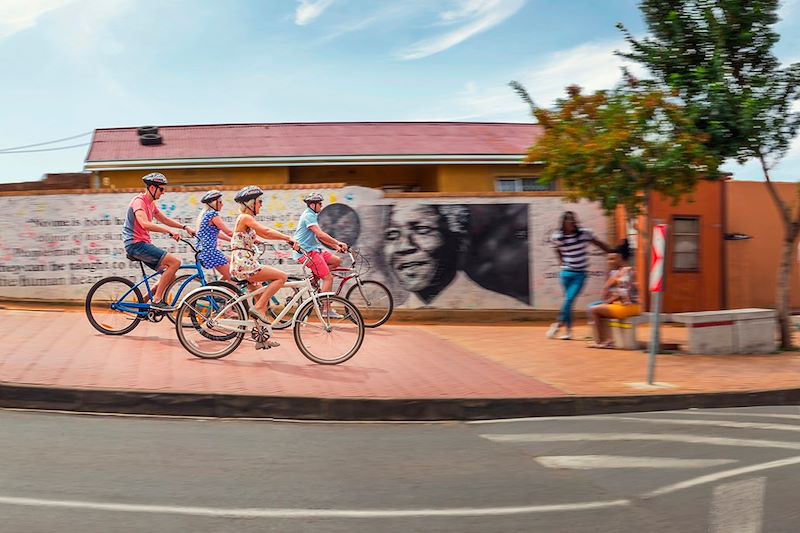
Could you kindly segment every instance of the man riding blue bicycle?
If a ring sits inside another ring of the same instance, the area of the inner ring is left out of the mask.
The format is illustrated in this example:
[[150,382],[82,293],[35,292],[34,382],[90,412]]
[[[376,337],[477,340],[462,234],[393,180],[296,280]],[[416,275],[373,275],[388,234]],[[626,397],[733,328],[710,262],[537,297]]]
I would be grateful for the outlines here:
[[173,280],[180,265],[179,258],[152,244],[150,232],[165,233],[177,241],[181,238],[179,233],[152,222],[153,218],[169,227],[182,229],[192,236],[196,233],[190,228],[164,215],[154,203],[161,198],[168,182],[164,175],[155,171],[144,176],[145,191],[132,199],[127,210],[122,231],[123,240],[128,257],[141,262],[154,270],[163,272],[159,281],[154,287],[155,291],[151,305],[153,309],[164,312],[172,311],[173,307],[163,301],[164,292]]

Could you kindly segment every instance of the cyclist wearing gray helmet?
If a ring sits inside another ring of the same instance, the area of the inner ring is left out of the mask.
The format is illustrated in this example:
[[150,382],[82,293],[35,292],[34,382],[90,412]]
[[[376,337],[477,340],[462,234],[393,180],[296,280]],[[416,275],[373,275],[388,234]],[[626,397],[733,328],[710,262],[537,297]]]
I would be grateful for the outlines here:
[[194,230],[162,214],[155,202],[160,199],[164,193],[168,181],[162,173],[154,172],[144,176],[142,180],[146,186],[145,192],[134,197],[128,206],[122,232],[125,248],[127,255],[142,262],[154,270],[163,272],[158,282],[153,287],[154,292],[151,307],[161,311],[173,311],[172,307],[162,300],[165,290],[173,280],[180,265],[180,260],[175,256],[152,244],[150,232],[166,233],[177,242],[180,238],[180,233],[152,222],[154,218],[166,226],[181,229],[194,236]]
[[[280,240],[288,242],[295,250],[299,249],[298,245],[287,235],[259,223],[256,219],[262,208],[263,201],[261,197],[264,193],[258,186],[248,186],[239,191],[235,196],[235,201],[240,204],[240,214],[235,222],[231,245],[231,256],[230,273],[233,278],[249,281],[253,289],[265,282],[269,283],[267,288],[249,310],[250,315],[254,318],[268,324],[272,321],[267,318],[267,305],[273,295],[283,286],[287,279],[287,274],[281,270],[259,263],[255,246],[257,236],[267,240]],[[279,346],[277,342],[270,340],[265,347]]]
[[228,260],[217,246],[218,239],[230,241],[232,236],[232,232],[222,219],[219,212],[223,206],[222,192],[214,189],[204,194],[200,202],[204,204],[204,208],[199,214],[196,221],[196,232],[198,242],[202,249],[199,255],[200,260],[205,268],[217,270],[224,280],[230,280],[230,276]]
[[[321,286],[321,292],[329,292],[333,284],[333,277],[330,270],[340,266],[342,260],[321,247],[324,245],[342,253],[348,252],[348,245],[334,238],[320,228],[318,221],[318,214],[322,210],[323,196],[315,192],[302,197],[307,206],[300,218],[293,238],[308,255],[306,256],[296,252],[294,256],[295,260],[309,267],[313,274],[322,281]],[[328,315],[334,318],[340,318],[334,310],[325,310]],[[309,257],[311,264],[306,264]]]

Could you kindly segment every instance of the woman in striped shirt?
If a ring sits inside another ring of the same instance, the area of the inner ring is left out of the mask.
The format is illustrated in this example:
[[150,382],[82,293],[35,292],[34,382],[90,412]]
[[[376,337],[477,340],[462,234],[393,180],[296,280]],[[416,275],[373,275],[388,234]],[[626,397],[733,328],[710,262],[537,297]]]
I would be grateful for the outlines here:
[[588,250],[588,244],[592,244],[609,253],[613,250],[606,244],[596,238],[590,229],[579,227],[574,211],[567,211],[562,214],[560,229],[552,234],[551,241],[555,248],[561,268],[560,279],[565,295],[557,322],[553,323],[547,332],[547,338],[553,338],[557,336],[562,325],[566,328],[565,334],[558,338],[568,340],[572,338],[573,334],[572,328],[573,324],[572,313],[574,302],[580,293],[586,280],[589,263]]

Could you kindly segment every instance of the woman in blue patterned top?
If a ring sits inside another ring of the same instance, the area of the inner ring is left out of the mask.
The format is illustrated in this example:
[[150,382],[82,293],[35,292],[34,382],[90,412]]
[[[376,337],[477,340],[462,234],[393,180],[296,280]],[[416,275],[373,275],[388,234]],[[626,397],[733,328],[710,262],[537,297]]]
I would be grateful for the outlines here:
[[224,280],[230,280],[230,276],[228,260],[225,256],[217,247],[218,238],[230,242],[232,233],[220,216],[219,212],[222,206],[222,193],[217,190],[211,190],[204,195],[201,200],[205,207],[198,217],[196,224],[196,232],[198,243],[203,247],[199,256],[204,268],[217,270]]

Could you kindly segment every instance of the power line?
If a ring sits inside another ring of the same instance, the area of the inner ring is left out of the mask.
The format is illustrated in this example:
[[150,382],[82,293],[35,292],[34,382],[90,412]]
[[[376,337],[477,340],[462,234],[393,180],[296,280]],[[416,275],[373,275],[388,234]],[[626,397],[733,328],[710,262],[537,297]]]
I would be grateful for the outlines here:
[[[4,148],[0,149],[0,152],[12,151],[39,146],[56,143],[60,142],[74,139],[82,137],[93,133],[93,131],[89,131],[81,134],[59,139],[38,143],[20,146],[14,147]],[[80,146],[79,144],[74,146]]]
[[15,154],[25,153],[42,152],[55,151],[69,149],[83,146],[87,146],[92,143],[83,143],[61,147],[50,148],[30,150],[0,151],[0,155]]

